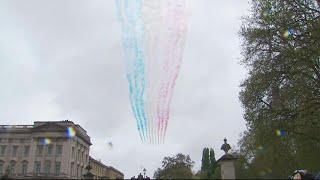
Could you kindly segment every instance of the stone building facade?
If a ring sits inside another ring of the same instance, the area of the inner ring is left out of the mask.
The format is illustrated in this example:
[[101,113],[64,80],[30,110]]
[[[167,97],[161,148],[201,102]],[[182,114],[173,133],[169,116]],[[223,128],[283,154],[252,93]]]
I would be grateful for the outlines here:
[[124,179],[124,174],[118,170],[112,167],[113,166],[108,166],[106,169],[106,177],[109,177],[111,179]]
[[90,164],[91,168],[92,168],[90,172],[94,175],[93,179],[124,179],[124,177],[123,173],[116,169],[110,166],[107,166],[103,164],[100,160],[97,160],[93,158],[90,156],[89,159]]
[[90,156],[89,159],[89,163],[91,167],[92,168],[90,172],[94,175],[93,179],[103,179],[107,178],[105,176],[105,167],[106,167],[102,162],[95,159]]
[[91,143],[90,138],[81,126],[72,122],[73,121],[64,121],[42,122],[40,121],[36,122],[32,125],[0,125],[0,177],[5,175],[14,178],[19,178],[23,179],[32,178],[81,178],[85,172],[85,168],[89,161],[89,150]]

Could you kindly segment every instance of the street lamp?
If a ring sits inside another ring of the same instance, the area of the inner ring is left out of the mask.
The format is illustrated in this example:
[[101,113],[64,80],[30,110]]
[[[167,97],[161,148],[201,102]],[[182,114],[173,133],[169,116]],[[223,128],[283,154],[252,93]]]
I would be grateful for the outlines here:
[[146,171],[147,171],[144,167],[143,171],[144,175],[144,179],[146,176]]

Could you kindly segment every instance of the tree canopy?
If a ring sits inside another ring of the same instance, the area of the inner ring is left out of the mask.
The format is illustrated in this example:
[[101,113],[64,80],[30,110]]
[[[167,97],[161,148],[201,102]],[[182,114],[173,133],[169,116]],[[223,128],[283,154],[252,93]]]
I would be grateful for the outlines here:
[[181,153],[171,157],[165,157],[162,162],[162,167],[157,169],[154,174],[154,178],[167,179],[190,179],[193,177],[192,168],[194,164],[194,161],[192,161],[189,155],[185,155]]
[[296,169],[307,169],[311,171],[319,170],[320,148],[320,27],[320,9],[315,0],[256,0],[252,2],[251,15],[244,18],[240,34],[243,40],[243,58],[242,63],[249,69],[249,76],[241,85],[240,99],[245,110],[244,117],[247,123],[247,131],[244,132],[240,142],[241,152],[245,157],[252,171],[252,176],[286,178]]

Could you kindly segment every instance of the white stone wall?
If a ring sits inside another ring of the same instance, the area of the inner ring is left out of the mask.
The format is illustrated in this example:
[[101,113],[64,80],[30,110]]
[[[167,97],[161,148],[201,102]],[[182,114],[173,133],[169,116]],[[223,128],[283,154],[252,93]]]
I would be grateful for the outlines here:
[[[5,145],[6,147],[6,151],[4,155],[0,157],[0,160],[3,164],[3,172],[4,174],[11,161],[15,161],[15,174],[17,175],[21,174],[22,168],[22,162],[26,161],[27,162],[29,163],[31,159],[30,158],[30,153],[29,151],[29,156],[25,157],[23,153],[25,144],[30,146],[31,139],[29,134],[19,134],[15,135],[8,133],[9,134],[4,134],[0,136],[1,141],[0,142],[0,146]],[[13,146],[18,146],[18,148],[17,153],[15,157],[13,157],[12,150],[13,150]]]
[[[64,178],[81,178],[80,169],[78,175],[76,175],[76,168],[78,164],[84,174],[85,168],[89,161],[89,150],[90,146],[88,143],[77,136],[70,138],[66,137],[65,132],[61,132],[61,130],[56,132],[47,132],[43,131],[39,132],[31,132],[32,127],[24,128],[20,127],[20,128],[17,132],[15,128],[4,128],[4,126],[0,126],[0,146],[5,144],[6,148],[6,153],[4,156],[0,156],[0,163],[3,162],[3,174],[6,170],[11,161],[16,162],[15,168],[15,172],[14,177],[23,177],[21,173],[22,171],[22,162],[28,161],[27,176],[31,177],[35,175],[35,171],[34,167],[35,161],[41,162],[41,173],[45,173],[44,172],[45,161],[50,161],[51,166],[50,169],[50,176],[54,176],[55,172],[55,163],[60,161],[61,165],[59,177]],[[41,156],[36,154],[37,149],[37,145],[39,145],[39,138],[47,138],[51,140],[50,145],[53,147],[51,156],[47,154],[47,149],[48,145],[43,145],[44,148]],[[19,146],[16,158],[12,156],[12,146]],[[56,149],[57,145],[62,145],[62,154],[58,156],[56,154]],[[24,148],[27,144],[30,148],[28,157],[24,157]],[[74,164],[73,174],[71,176],[71,163],[75,163]],[[75,155],[76,156],[72,157],[72,146],[75,150]],[[79,150],[80,154],[78,157],[78,151]],[[46,123],[41,123],[39,124],[43,125]],[[45,174],[41,174],[42,176]]]
[[220,163],[221,167],[221,178],[224,179],[235,179],[235,172],[234,161],[224,161]]

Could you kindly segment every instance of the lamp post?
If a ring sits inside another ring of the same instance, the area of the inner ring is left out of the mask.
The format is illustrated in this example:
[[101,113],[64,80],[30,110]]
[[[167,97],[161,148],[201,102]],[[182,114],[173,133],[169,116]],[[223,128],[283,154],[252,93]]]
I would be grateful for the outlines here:
[[144,175],[144,179],[146,176],[146,171],[147,171],[144,167],[143,171]]

